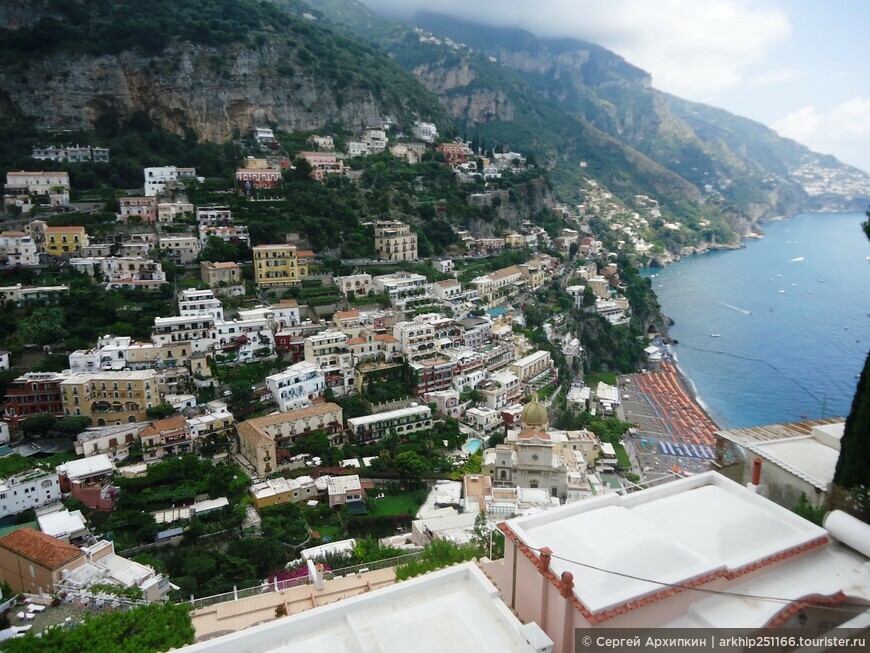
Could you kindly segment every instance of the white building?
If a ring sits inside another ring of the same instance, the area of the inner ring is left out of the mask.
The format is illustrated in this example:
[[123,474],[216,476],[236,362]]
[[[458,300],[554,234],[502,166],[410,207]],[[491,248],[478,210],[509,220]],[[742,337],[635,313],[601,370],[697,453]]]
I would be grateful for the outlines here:
[[46,472],[42,470],[32,470],[22,474],[0,481],[0,518],[14,515],[29,509],[39,507],[61,499],[61,491],[57,474],[53,472]]
[[432,123],[417,121],[414,125],[412,132],[415,138],[416,138],[427,143],[434,143],[438,136],[438,131],[436,125]]
[[217,321],[223,321],[224,315],[222,304],[220,300],[216,298],[211,290],[206,290],[186,289],[181,292],[178,303],[179,313],[180,316],[195,316],[208,315],[213,317]]
[[21,231],[4,231],[0,233],[0,264],[4,267],[27,266],[35,266],[39,264],[39,253],[37,244],[31,236]]
[[198,408],[199,413],[191,417],[186,418],[186,427],[194,443],[202,438],[214,434],[226,433],[235,424],[235,418],[225,402],[218,400],[214,400]]
[[144,425],[139,423],[88,428],[77,436],[75,446],[76,454],[87,457],[106,455],[114,462],[118,462],[127,458],[130,452],[130,448],[139,439],[139,435]]
[[393,327],[393,336],[399,341],[401,350],[410,361],[430,357],[437,351],[435,332],[433,325],[417,321],[405,321],[396,323]]
[[160,263],[140,256],[133,257],[106,257],[100,261],[101,272],[106,280],[106,290],[140,288],[150,290],[158,290],[162,284],[166,283],[166,275]]
[[335,330],[327,330],[304,339],[304,361],[315,363],[325,376],[326,385],[338,396],[346,395],[352,390],[354,381],[354,368],[353,355],[348,345],[348,338],[345,333]]
[[443,301],[451,301],[455,299],[459,299],[463,293],[461,285],[457,280],[444,280],[433,283],[433,294],[439,299]]
[[432,295],[432,285],[425,276],[416,273],[402,272],[397,272],[392,274],[376,276],[371,279],[376,292],[388,294],[392,304],[398,304],[400,300],[412,298],[420,298]]
[[380,439],[393,431],[400,437],[409,433],[428,429],[432,427],[432,419],[431,410],[426,406],[413,406],[380,413],[348,419],[347,424],[348,429],[358,440],[362,442]]
[[343,294],[346,295],[350,292],[354,292],[356,296],[366,296],[372,289],[372,276],[366,273],[338,277],[334,277],[333,281]]
[[214,344],[216,335],[215,328],[215,318],[209,315],[191,315],[193,316],[157,317],[152,330],[152,341],[156,344],[162,346],[179,344],[183,343],[190,346],[190,353],[197,352],[209,352]]
[[195,170],[191,168],[179,168],[175,166],[166,166],[162,167],[154,167],[144,168],[144,196],[153,197],[175,187],[179,179],[192,178],[196,176]]
[[368,143],[356,141],[350,141],[346,143],[347,153],[348,157],[352,158],[360,156],[368,156],[372,151],[371,147]]
[[216,355],[228,356],[230,360],[237,362],[252,362],[256,360],[268,360],[275,357],[275,338],[268,320],[264,318],[244,319],[229,321],[215,321],[214,351]]
[[[100,540],[92,545],[81,548],[87,557],[87,561],[69,572],[59,584],[59,589],[96,597],[100,596],[99,591],[88,592],[88,588],[94,585],[110,584],[126,588],[137,588],[142,591],[145,602],[163,601],[171,589],[168,577],[158,573],[151,567],[122,557],[115,553],[113,541]],[[114,597],[106,593],[104,600],[111,601]]]
[[332,507],[343,505],[352,502],[361,502],[365,497],[365,493],[358,475],[350,475],[346,476],[331,476],[327,477],[327,493],[329,506]]
[[88,531],[84,517],[80,510],[70,511],[67,508],[37,515],[37,523],[41,532],[60,540],[67,542],[81,538],[87,535]]
[[47,196],[51,206],[65,206],[69,204],[69,194],[70,188],[69,175],[67,171],[40,172],[18,171],[20,172],[7,172],[5,189],[6,203],[13,203],[21,206],[24,212],[28,212],[32,206],[29,196]]
[[802,494],[813,507],[825,507],[841,451],[841,441],[846,424],[840,417],[821,420],[759,426],[717,432],[716,452],[719,471],[733,480],[744,483],[751,482],[755,458],[762,460],[760,466],[759,493],[784,507],[791,508],[800,501]]
[[283,412],[311,406],[315,400],[323,397],[326,386],[324,374],[314,362],[302,361],[288,367],[285,371],[266,377],[266,385],[278,405],[279,410]]
[[329,650],[357,653],[376,650],[381,653],[434,652],[473,653],[496,651],[503,653],[552,653],[552,642],[536,623],[522,623],[507,609],[495,587],[473,563],[465,563],[327,605],[188,647],[188,653],[298,653]]

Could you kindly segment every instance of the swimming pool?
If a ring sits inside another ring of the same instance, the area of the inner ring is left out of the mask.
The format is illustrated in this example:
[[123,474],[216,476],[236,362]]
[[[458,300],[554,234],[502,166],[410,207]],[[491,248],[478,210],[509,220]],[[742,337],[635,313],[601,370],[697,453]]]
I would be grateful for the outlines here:
[[476,438],[472,438],[467,440],[461,449],[466,453],[472,454],[478,452],[482,448],[483,444],[482,440]]

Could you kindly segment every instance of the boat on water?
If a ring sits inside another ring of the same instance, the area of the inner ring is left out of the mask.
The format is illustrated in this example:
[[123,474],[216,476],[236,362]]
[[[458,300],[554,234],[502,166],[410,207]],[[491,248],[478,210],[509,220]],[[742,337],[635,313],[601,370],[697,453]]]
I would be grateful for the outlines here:
[[716,338],[720,337],[720,334],[718,333],[712,333],[711,332],[710,337]]

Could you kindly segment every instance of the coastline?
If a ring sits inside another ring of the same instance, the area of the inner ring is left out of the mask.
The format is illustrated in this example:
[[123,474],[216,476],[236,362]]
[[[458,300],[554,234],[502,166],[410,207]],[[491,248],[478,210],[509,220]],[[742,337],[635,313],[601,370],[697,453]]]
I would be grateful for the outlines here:
[[674,361],[662,362],[661,370],[627,375],[619,378],[619,391],[623,399],[620,405],[623,419],[632,424],[634,430],[628,441],[641,472],[649,480],[673,474],[684,475],[707,471],[715,455],[715,432],[720,428],[711,417],[709,409],[698,396],[693,384]]

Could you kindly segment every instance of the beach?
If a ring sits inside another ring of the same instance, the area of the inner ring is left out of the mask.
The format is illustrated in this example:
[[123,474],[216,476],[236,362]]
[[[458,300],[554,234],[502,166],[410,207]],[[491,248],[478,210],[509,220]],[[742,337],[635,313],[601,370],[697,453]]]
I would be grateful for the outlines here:
[[623,444],[645,481],[653,481],[666,476],[694,474],[708,470],[716,454],[715,431],[719,429],[696,398],[690,384],[673,362],[663,362],[660,371],[620,376],[618,380],[621,396],[620,417],[634,426],[634,430],[624,440]]

